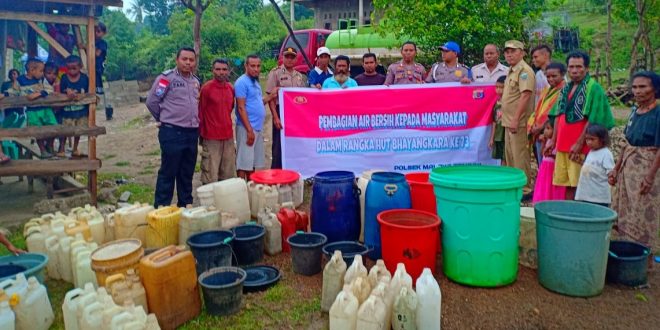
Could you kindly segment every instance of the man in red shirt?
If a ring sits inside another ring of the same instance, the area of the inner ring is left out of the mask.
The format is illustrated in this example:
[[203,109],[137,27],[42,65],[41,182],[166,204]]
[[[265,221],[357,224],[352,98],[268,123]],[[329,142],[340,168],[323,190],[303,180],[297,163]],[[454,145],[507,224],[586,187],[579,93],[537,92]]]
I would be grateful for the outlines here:
[[205,83],[202,87],[200,93],[199,106],[200,134],[202,141],[201,182],[206,184],[234,177],[236,173],[236,151],[234,142],[231,116],[234,106],[234,90],[229,81],[229,66],[227,60],[217,59],[213,63],[213,73],[214,79]]

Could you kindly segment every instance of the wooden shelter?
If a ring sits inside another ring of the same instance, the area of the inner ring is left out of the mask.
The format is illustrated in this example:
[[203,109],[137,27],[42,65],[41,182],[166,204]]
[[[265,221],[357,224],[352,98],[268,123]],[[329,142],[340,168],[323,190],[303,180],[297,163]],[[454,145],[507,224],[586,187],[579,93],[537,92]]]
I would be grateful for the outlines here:
[[[96,156],[96,137],[105,133],[105,128],[96,126],[96,104],[95,37],[94,29],[97,17],[101,15],[104,7],[111,6],[122,7],[122,0],[1,0],[0,4],[0,53],[2,72],[6,71],[4,67],[6,62],[8,34],[7,23],[19,21],[27,24],[25,46],[29,57],[36,57],[38,53],[38,36],[47,42],[49,46],[65,57],[71,54],[46,32],[42,28],[38,23],[49,23],[70,24],[75,32],[78,42],[83,41],[87,49],[78,49],[78,53],[83,60],[86,73],[89,77],[88,93],[75,100],[70,99],[63,94],[53,95],[30,102],[23,96],[10,96],[0,100],[0,110],[40,105],[51,106],[80,105],[89,105],[88,127],[66,127],[59,125],[55,126],[0,129],[0,140],[15,139],[46,139],[59,137],[88,136],[88,156],[84,159],[72,159],[50,160],[41,159],[40,154],[28,145],[23,144],[20,149],[21,159],[13,160],[7,164],[0,166],[0,177],[9,176],[46,177],[48,184],[48,197],[52,198],[54,193],[69,191],[73,189],[53,191],[52,179],[65,173],[88,171],[88,181],[87,188],[95,205],[97,197],[97,171],[101,166],[101,162]],[[85,30],[86,37],[82,38],[81,27]]]

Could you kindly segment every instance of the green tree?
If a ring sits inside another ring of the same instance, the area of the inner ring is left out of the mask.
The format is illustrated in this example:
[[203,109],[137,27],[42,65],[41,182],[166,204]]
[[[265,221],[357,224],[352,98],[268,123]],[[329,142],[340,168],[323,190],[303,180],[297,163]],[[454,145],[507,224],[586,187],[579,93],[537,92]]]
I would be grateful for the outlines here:
[[655,53],[657,50],[653,47],[660,42],[660,0],[612,0],[612,13],[614,20],[620,23],[632,25],[637,27],[632,39],[629,71],[631,76],[638,68],[637,62],[640,51],[646,63],[644,70],[655,70]]
[[137,6],[141,8],[141,13],[143,16],[145,25],[149,27],[153,33],[164,35],[168,33],[168,22],[172,14],[180,7],[180,3],[175,0],[137,0]]
[[115,10],[105,10],[101,19],[105,23],[108,28],[108,32],[106,40],[110,47],[107,55],[105,76],[108,80],[127,79],[136,79],[135,75],[137,66],[133,54],[136,42],[135,24],[128,19],[123,12]]
[[510,39],[527,40],[524,28],[524,21],[538,18],[544,0],[485,0],[481,1],[467,0],[374,0],[374,7],[382,12],[382,18],[377,28],[381,31],[392,32],[398,36],[407,36],[416,41],[422,50],[429,51],[437,51],[437,47],[447,41],[452,40],[459,43],[463,51],[462,58],[466,63],[475,64],[481,61],[481,53],[485,44],[492,43],[499,45],[503,45],[505,41]]

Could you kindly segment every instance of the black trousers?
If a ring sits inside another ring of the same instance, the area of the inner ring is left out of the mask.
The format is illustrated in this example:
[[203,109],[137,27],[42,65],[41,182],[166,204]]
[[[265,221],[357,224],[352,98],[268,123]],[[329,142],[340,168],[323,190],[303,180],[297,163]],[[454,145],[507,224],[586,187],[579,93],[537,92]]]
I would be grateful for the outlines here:
[[161,166],[158,173],[155,196],[155,207],[162,206],[169,206],[172,202],[175,185],[177,190],[177,206],[184,207],[193,202],[192,191],[192,181],[197,158],[197,147],[199,136],[198,128],[183,128],[163,123],[159,130],[158,136],[161,150]]
[[[282,169],[281,141],[281,137],[280,134],[281,130],[276,128],[273,122],[272,129],[272,156],[271,169]],[[278,104],[277,109],[278,116],[280,116],[280,107]],[[281,122],[281,116],[280,119]]]

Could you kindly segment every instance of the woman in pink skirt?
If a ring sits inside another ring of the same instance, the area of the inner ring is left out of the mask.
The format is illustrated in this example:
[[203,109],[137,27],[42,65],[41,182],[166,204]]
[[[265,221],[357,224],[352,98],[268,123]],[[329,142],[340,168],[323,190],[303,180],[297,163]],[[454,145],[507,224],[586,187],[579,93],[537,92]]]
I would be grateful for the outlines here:
[[[556,186],[552,184],[555,164],[555,157],[556,151],[553,151],[551,155],[544,155],[538,171],[532,202],[534,203],[546,200],[564,200],[565,196],[566,188],[561,186]],[[544,129],[543,134],[540,138],[543,143],[547,144],[551,138],[553,133],[553,130],[550,119],[544,123]]]

